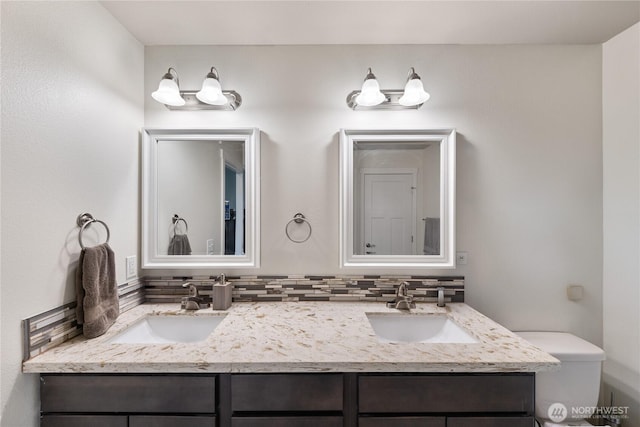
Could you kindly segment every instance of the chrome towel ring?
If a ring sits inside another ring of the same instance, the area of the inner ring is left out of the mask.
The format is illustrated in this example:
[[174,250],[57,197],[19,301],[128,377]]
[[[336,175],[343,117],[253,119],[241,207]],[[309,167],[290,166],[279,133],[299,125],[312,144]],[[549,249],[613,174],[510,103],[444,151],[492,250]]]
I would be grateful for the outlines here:
[[[311,237],[312,231],[312,227],[309,221],[305,217],[302,213],[296,213],[293,218],[289,221],[285,227],[285,232],[288,239],[295,243],[303,243],[307,241]],[[299,224],[306,223],[308,227],[308,233],[306,238],[299,240],[292,238],[289,232],[289,227],[292,223]]]
[[78,216],[76,221],[77,225],[81,228],[78,236],[80,247],[83,249],[85,249],[82,239],[83,233],[92,223],[99,223],[103,225],[106,230],[107,234],[105,243],[108,243],[110,239],[110,231],[106,223],[100,220],[96,219],[89,213],[83,213]]

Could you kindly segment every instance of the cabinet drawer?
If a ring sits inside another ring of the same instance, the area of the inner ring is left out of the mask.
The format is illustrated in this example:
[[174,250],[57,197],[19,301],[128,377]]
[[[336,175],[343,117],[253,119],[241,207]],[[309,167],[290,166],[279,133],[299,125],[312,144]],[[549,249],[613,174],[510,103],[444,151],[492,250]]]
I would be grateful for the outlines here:
[[447,418],[447,427],[530,427],[534,426],[534,417],[459,417]]
[[296,417],[252,417],[232,418],[232,427],[343,427],[343,417],[324,417],[298,416]]
[[446,427],[446,417],[359,417],[358,427],[389,427],[391,426],[396,427]]
[[216,427],[216,417],[188,416],[129,416],[129,427]]
[[233,412],[252,411],[341,411],[343,404],[343,379],[341,374],[240,374],[232,376],[231,382],[232,400],[232,408]]
[[127,416],[116,416],[82,415],[49,415],[41,417],[41,427],[113,427],[128,427]]
[[359,412],[364,413],[424,413],[428,412],[445,413],[492,412],[533,414],[534,376],[529,374],[512,374],[498,375],[494,374],[458,375],[417,375],[364,375],[359,377]]
[[41,380],[41,409],[42,413],[63,412],[104,412],[137,413],[145,412],[160,413],[215,413],[215,376],[189,376],[169,375],[155,376],[87,375],[42,375]]

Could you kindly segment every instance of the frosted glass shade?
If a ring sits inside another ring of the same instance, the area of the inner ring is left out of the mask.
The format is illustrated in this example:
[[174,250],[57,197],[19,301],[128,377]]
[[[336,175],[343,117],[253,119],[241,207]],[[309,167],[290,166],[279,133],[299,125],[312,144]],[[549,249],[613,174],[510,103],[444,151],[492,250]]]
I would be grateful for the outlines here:
[[163,104],[174,106],[181,106],[185,105],[185,101],[180,94],[179,88],[177,84],[173,79],[163,78],[160,82],[158,89],[151,94],[154,99],[159,102]]
[[410,80],[406,83],[403,96],[398,100],[399,104],[403,106],[413,106],[421,104],[427,101],[430,97],[429,93],[424,90],[422,82],[419,78],[415,78]]
[[380,91],[379,84],[375,78],[369,78],[364,81],[361,92],[355,99],[355,101],[358,105],[365,106],[373,106],[378,105],[385,101],[386,99],[385,95]]
[[223,105],[227,104],[228,100],[222,92],[221,86],[218,80],[214,78],[208,77],[204,81],[201,90],[196,93],[197,99],[204,103],[212,105]]

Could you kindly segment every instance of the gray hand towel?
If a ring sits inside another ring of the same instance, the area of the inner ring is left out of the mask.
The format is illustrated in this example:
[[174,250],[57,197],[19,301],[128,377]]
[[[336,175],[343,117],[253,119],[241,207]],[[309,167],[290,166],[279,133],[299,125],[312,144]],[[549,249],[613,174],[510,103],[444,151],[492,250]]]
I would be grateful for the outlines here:
[[115,271],[115,261],[114,253],[107,243],[83,249],[80,255],[76,277],[76,286],[77,304],[76,311],[78,323],[83,325],[83,335],[88,338],[93,338],[104,334],[116,320],[119,314],[119,304]]
[[172,238],[169,244],[168,251],[168,255],[191,255],[192,249],[191,251],[190,243],[186,234],[175,234]]
[[440,218],[425,218],[425,227],[424,244],[423,251],[425,255],[440,255]]

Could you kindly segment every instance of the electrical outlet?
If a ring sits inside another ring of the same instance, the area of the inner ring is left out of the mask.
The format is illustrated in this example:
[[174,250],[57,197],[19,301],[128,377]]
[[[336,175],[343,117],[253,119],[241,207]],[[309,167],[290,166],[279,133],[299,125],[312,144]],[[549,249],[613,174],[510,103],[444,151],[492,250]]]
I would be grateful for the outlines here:
[[214,255],[214,239],[209,239],[206,241],[207,247],[207,254],[210,255]]
[[136,277],[137,275],[137,258],[135,255],[133,256],[126,257],[126,279],[131,279]]
[[456,255],[456,261],[457,265],[466,265],[467,263],[468,253],[466,252],[457,252]]

